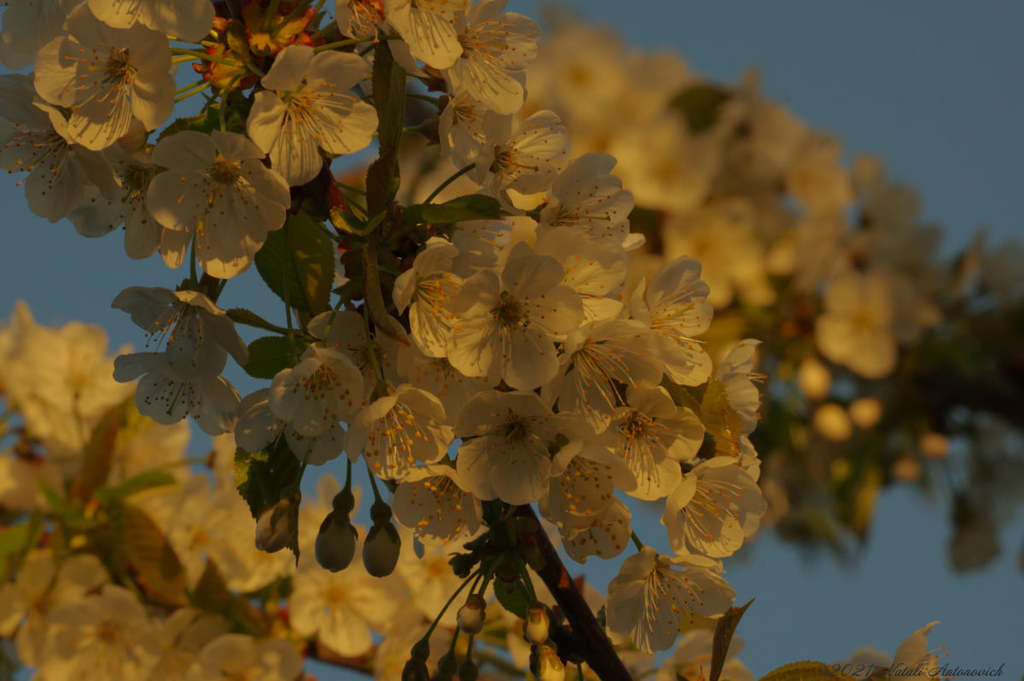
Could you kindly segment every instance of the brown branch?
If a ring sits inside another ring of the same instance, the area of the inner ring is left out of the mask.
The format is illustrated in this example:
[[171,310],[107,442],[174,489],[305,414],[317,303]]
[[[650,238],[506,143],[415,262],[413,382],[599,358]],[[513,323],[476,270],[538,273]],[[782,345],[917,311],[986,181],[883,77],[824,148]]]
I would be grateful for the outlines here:
[[518,516],[534,520],[537,528],[530,534],[519,538],[528,540],[538,551],[525,551],[524,556],[530,566],[541,578],[553,596],[572,628],[574,642],[585,660],[602,681],[632,681],[630,674],[618,656],[607,636],[580,592],[530,506],[521,506],[517,511]]

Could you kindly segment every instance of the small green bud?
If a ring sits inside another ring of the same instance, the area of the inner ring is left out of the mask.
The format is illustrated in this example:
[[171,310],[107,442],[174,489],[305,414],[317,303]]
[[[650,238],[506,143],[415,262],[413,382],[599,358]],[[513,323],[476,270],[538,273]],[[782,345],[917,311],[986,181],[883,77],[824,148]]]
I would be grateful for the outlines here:
[[425,638],[418,641],[411,649],[411,658],[425,663],[429,659],[430,651],[429,641]]
[[363,548],[363,559],[367,572],[376,577],[384,577],[389,575],[393,572],[398,560],[401,548],[401,541],[397,531],[392,523],[386,524],[376,524],[371,528]]
[[[344,570],[352,562],[358,537],[357,529],[349,522],[348,517],[338,516],[332,512],[327,515],[321,525],[315,543],[315,554],[317,562],[324,568],[333,572]],[[344,517],[344,522],[338,522],[338,517]]]
[[527,610],[526,617],[523,625],[524,637],[532,643],[539,644],[543,643],[548,640],[550,629],[550,618],[548,612],[547,606],[541,603],[534,603]]
[[297,543],[298,521],[298,507],[290,498],[280,499],[277,504],[263,512],[257,522],[255,533],[255,544],[258,549],[269,553],[273,553]]
[[564,681],[565,677],[565,667],[555,648],[547,644],[539,646],[536,657],[537,667],[534,671],[537,681]]
[[442,656],[439,661],[437,673],[435,681],[451,681],[454,677],[458,670],[458,661],[456,656],[451,650]]
[[482,596],[478,594],[471,594],[458,612],[457,619],[460,629],[470,635],[479,633],[483,627],[485,616],[486,603]]
[[429,671],[425,661],[413,658],[408,660],[402,670],[401,681],[430,681]]
[[355,500],[350,488],[345,487],[333,499],[332,504],[334,512],[341,516],[348,517],[355,506]]
[[478,667],[468,656],[460,663],[458,670],[459,681],[476,681],[478,674]]

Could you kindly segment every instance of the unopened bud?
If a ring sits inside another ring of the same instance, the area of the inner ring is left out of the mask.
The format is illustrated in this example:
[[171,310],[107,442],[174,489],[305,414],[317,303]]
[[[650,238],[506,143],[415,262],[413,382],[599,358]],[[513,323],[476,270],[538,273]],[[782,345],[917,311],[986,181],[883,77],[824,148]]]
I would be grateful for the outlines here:
[[414,658],[410,658],[406,663],[402,670],[401,681],[430,681],[430,675],[425,661]]
[[459,681],[476,681],[478,674],[478,667],[471,659],[467,657],[460,663],[458,670]]
[[545,642],[549,638],[550,624],[550,620],[547,607],[543,604],[539,603],[535,603],[528,608],[524,622],[523,629],[525,638],[532,643],[540,644]]
[[534,673],[538,681],[564,681],[565,677],[565,666],[554,647],[547,645],[540,645],[537,657],[537,668]]
[[396,528],[390,523],[385,524],[375,524],[370,530],[363,548],[363,557],[364,565],[368,573],[376,577],[384,577],[390,575],[394,570],[397,563],[401,547],[401,541]]
[[315,554],[317,562],[324,568],[333,572],[344,570],[351,562],[354,556],[355,548],[358,538],[358,533],[345,516],[338,516],[334,513],[329,513],[321,524],[315,543]]
[[451,681],[454,677],[458,670],[458,661],[454,652],[450,651],[442,656],[438,662],[436,681]]
[[482,596],[478,594],[471,594],[458,612],[457,618],[458,624],[461,630],[469,634],[475,634],[480,632],[483,627],[485,616],[486,603]]
[[332,502],[333,511],[340,516],[348,517],[355,506],[355,499],[350,488],[346,487],[336,494]]
[[272,553],[294,544],[297,537],[298,525],[298,506],[288,498],[281,500],[271,508],[263,512],[257,522],[255,533],[255,545],[259,550]]

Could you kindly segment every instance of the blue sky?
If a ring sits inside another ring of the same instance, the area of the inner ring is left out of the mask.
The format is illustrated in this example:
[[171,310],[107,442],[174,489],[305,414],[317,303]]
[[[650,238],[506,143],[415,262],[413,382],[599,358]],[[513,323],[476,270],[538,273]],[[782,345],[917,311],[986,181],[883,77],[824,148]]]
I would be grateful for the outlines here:
[[[1024,93],[1020,86],[1024,49],[1018,31],[1024,24],[1024,4],[996,1],[970,5],[950,2],[736,2],[697,3],[593,0],[577,3],[584,17],[617,27],[631,46],[679,50],[697,72],[732,82],[750,65],[760,69],[764,93],[785,103],[811,125],[839,134],[850,152],[873,152],[885,158],[893,176],[920,189],[926,215],[948,226],[951,241],[962,244],[977,224],[988,224],[994,237],[1024,236],[1020,165],[1024,143],[1018,127],[1024,118]],[[892,652],[906,635],[931,620],[942,620],[931,636],[934,647],[945,643],[951,652],[948,661],[966,666],[1006,665],[1006,678],[1016,681],[1024,670],[1018,639],[1024,630],[1024,579],[1018,565],[1024,522],[1020,514],[1002,529],[1003,554],[987,569],[957,578],[946,565],[949,505],[941,496],[928,500],[909,489],[893,489],[882,496],[874,528],[859,562],[844,567],[823,556],[809,562],[770,536],[762,537],[744,558],[725,562],[740,602],[757,597],[739,629],[748,644],[742,657],[757,675],[789,661],[812,658],[833,662],[864,644]],[[186,272],[167,270],[158,260],[130,261],[123,254],[118,233],[93,241],[77,236],[68,222],[50,224],[28,213],[16,177],[0,178],[0,202],[6,214],[0,260],[0,317],[6,317],[16,299],[28,300],[40,322],[53,323],[77,319],[103,325],[115,346],[143,341],[125,315],[108,307],[117,292],[129,285],[174,286]],[[273,319],[281,316],[277,305],[250,271],[228,286],[222,304],[250,307]],[[509,9],[538,17],[538,2],[512,0]],[[602,586],[612,571],[588,564],[586,573]],[[640,535],[663,532],[654,518],[639,521]]]

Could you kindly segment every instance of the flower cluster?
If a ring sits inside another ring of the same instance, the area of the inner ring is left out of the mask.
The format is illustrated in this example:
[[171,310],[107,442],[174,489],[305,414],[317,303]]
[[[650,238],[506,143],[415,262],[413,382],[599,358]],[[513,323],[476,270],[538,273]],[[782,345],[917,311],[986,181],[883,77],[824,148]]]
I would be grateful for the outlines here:
[[[767,521],[803,526],[787,535],[829,540],[850,530],[863,537],[872,511],[854,499],[873,499],[882,484],[930,480],[948,474],[940,460],[960,442],[981,450],[980,432],[1017,419],[1010,405],[1024,398],[1018,371],[1023,274],[1018,261],[1019,243],[987,244],[983,235],[950,259],[940,249],[941,229],[921,219],[919,199],[913,190],[888,178],[881,160],[864,154],[845,165],[838,140],[812,128],[760,92],[753,73],[735,85],[708,81],[673,54],[628,50],[611,31],[567,21],[539,51],[527,74],[526,112],[552,109],[573,132],[572,154],[610,153],[619,160],[612,171],[636,196],[632,228],[648,236],[644,249],[633,253],[626,281],[647,280],[681,256],[698,259],[718,323],[705,336],[711,347],[725,347],[750,335],[761,339],[761,365],[772,388],[765,393],[767,422],[753,438],[766,463],[763,487],[772,504]],[[978,514],[991,519],[995,507],[1020,498],[1003,494],[995,504],[980,488],[983,484],[971,463],[947,477]],[[1020,481],[1019,465],[1012,456],[985,457],[1004,476]]]
[[[928,235],[875,163],[842,169],[835,144],[812,133],[748,86],[733,92],[703,84],[674,58],[626,57],[607,34],[572,30],[542,49],[538,24],[496,0],[338,0],[326,11],[323,1],[22,0],[3,13],[0,61],[32,73],[0,76],[0,166],[24,173],[28,207],[51,222],[67,218],[83,236],[98,237],[122,226],[127,256],[189,269],[177,289],[129,286],[112,301],[146,333],[146,348],[108,359],[103,335],[80,325],[43,330],[22,306],[0,337],[0,394],[20,419],[11,453],[0,458],[0,523],[13,522],[0,554],[0,632],[42,679],[299,679],[305,655],[401,681],[473,681],[483,660],[473,646],[505,650],[495,664],[560,681],[574,664],[581,678],[621,679],[653,672],[652,655],[682,640],[667,668],[703,677],[714,623],[740,617],[722,563],[756,533],[768,509],[755,433],[762,412],[758,354],[777,372],[778,343],[757,341],[765,326],[735,324],[735,305],[791,309],[803,377],[825,371],[815,353],[867,380],[888,376],[907,347],[940,322],[941,273],[922,249],[891,248],[873,226],[898,220],[904,243]],[[285,307],[282,323],[218,303],[231,280],[252,268]],[[605,597],[568,579],[555,543],[573,560],[623,558]],[[631,522],[640,501],[657,505],[668,554],[644,544]],[[202,469],[183,457],[189,417],[216,442]],[[344,485],[323,474],[315,500],[303,499],[303,475],[338,458],[346,470]],[[838,434],[847,410],[829,402],[813,418],[819,432]],[[334,163],[368,149],[377,157],[365,170],[337,178]],[[243,395],[224,375],[229,356],[262,386]],[[364,467],[372,496],[365,528],[353,479]],[[173,118],[175,103],[204,96],[199,114]],[[843,221],[857,200],[868,224],[853,233]],[[175,90],[176,67],[188,61],[199,79]],[[857,426],[878,422],[881,406],[861,402]],[[267,333],[246,344],[238,325]],[[730,679],[750,677],[730,656]]]

